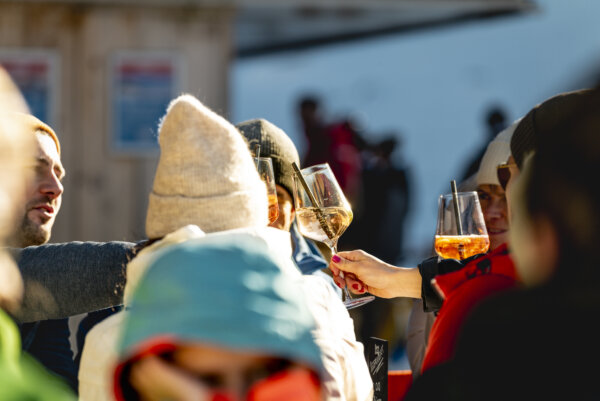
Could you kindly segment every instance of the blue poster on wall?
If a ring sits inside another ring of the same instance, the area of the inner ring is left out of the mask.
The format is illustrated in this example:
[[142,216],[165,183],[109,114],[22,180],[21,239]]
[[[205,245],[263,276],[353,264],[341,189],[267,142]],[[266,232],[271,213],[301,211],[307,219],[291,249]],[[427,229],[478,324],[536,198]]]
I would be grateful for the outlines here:
[[57,60],[56,53],[50,50],[34,49],[15,49],[13,50],[0,50],[0,64],[9,74],[21,92],[27,104],[29,112],[41,120],[56,128],[55,113],[56,104]]
[[164,114],[169,103],[180,90],[180,66],[173,54],[165,53],[139,52],[123,52],[115,55],[112,67],[111,98],[112,128],[112,150],[119,153],[134,154],[156,154],[158,150],[158,135],[157,130],[160,119]]

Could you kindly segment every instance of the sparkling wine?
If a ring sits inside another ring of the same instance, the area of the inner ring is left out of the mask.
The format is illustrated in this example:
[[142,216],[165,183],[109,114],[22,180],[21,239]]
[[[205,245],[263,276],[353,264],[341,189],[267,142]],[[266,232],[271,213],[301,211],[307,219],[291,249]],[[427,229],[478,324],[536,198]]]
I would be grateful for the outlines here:
[[324,218],[333,234],[333,238],[329,238],[321,225],[317,216],[316,208],[301,208],[296,210],[296,216],[301,233],[307,237],[327,244],[331,246],[336,243],[338,238],[342,235],[352,221],[353,215],[349,209],[341,207],[325,207],[321,209]]
[[435,235],[435,249],[438,255],[443,258],[465,259],[474,255],[487,252],[490,244],[489,237],[486,235],[467,235],[463,236],[451,235]]
[[278,212],[279,212],[277,196],[276,194],[269,194],[268,197],[268,212],[269,224],[270,224],[276,221],[278,217]]

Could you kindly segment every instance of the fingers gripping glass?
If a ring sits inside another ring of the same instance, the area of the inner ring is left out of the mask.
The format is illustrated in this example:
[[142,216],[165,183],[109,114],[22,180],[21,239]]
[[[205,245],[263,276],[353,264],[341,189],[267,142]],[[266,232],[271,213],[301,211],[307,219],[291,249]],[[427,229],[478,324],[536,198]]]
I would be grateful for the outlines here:
[[[353,216],[352,210],[328,164],[324,163],[300,170],[294,163],[295,173],[294,178],[294,200],[298,225],[301,233],[308,238],[325,243],[330,249],[334,256],[337,252],[337,243],[339,238],[351,223]],[[375,296],[369,296],[353,299],[346,286],[344,287],[345,297],[344,304],[348,310],[362,305],[374,300]]]
[[516,167],[516,163],[504,163],[497,166],[497,176],[500,184],[504,191],[505,189],[506,191],[506,187],[509,180],[510,180],[511,174],[510,168],[512,167]]

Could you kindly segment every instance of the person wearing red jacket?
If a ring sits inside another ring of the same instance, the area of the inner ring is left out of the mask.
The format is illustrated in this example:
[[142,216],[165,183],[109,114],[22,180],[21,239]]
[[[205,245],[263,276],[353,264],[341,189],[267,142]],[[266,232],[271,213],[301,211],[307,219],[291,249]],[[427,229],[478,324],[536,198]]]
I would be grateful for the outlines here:
[[598,251],[597,239],[600,235],[600,188],[595,184],[600,165],[600,91],[596,89],[564,93],[553,97],[534,107],[525,117],[515,133],[524,139],[520,147],[512,146],[514,158],[522,172],[515,184],[511,173],[510,185],[512,221],[510,236],[511,249],[522,285],[517,288],[502,292],[479,303],[463,324],[451,360],[427,370],[413,385],[405,401],[442,399],[447,400],[600,400],[600,388],[597,383],[597,370],[592,367],[600,357],[596,316],[600,314]]
[[514,264],[509,254],[507,245],[503,244],[491,252],[468,263],[460,270],[436,276],[433,285],[443,300],[443,304],[429,334],[429,339],[422,366],[422,371],[426,371],[431,367],[436,366],[452,358],[460,329],[474,307],[482,300],[495,293],[514,287],[517,281],[517,276]]

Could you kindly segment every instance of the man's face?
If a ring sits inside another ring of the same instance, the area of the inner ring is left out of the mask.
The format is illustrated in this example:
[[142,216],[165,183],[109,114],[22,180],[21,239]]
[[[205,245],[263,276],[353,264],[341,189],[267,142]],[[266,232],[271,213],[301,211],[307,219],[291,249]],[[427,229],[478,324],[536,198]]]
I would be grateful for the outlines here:
[[33,178],[27,187],[25,197],[25,206],[20,224],[15,235],[15,245],[21,247],[44,244],[49,240],[54,222],[60,208],[63,190],[62,180],[65,174],[64,168],[61,163],[57,148],[52,138],[48,135],[39,132],[35,133],[37,149],[36,158],[32,164]]
[[501,187],[498,185],[483,184],[478,186],[477,190],[484,218],[487,230],[490,240],[490,249],[492,250],[502,244],[507,242],[508,238],[508,215],[505,194]]
[[285,188],[279,185],[276,185],[279,212],[277,220],[270,224],[271,227],[277,228],[285,231],[289,231],[295,214],[294,212],[293,199],[292,197]]

